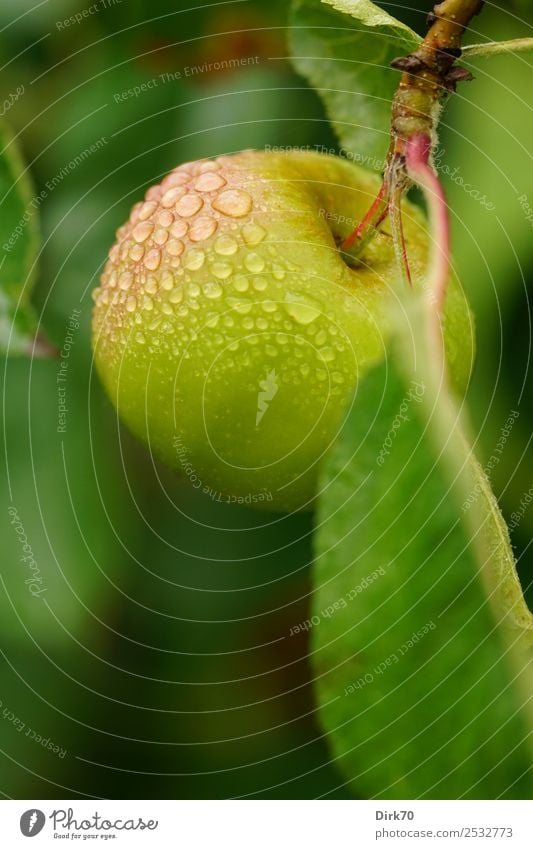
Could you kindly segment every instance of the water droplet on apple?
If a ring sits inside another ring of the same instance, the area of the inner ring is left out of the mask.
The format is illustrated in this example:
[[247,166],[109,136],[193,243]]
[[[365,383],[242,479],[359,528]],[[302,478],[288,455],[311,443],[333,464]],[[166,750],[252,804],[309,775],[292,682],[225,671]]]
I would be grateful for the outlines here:
[[211,265],[211,270],[215,277],[222,279],[227,279],[233,272],[233,267],[230,263],[224,262],[216,262]]
[[237,292],[246,292],[249,288],[249,282],[247,277],[243,275],[237,275],[233,280],[233,286]]
[[230,256],[236,253],[238,249],[238,242],[232,236],[226,235],[222,235],[217,238],[214,246],[215,252],[223,256]]
[[267,234],[267,232],[263,227],[255,223],[251,222],[244,225],[241,232],[243,239],[248,246],[254,246],[263,241]]
[[284,306],[287,313],[298,323],[302,325],[309,325],[320,315],[321,311],[320,305],[312,299],[302,295],[297,295],[291,292],[285,292],[285,302]]
[[203,251],[198,249],[191,249],[186,254],[183,261],[183,265],[188,269],[192,271],[199,270],[203,266],[205,259],[205,255]]
[[153,271],[157,270],[160,264],[161,260],[161,252],[157,249],[151,249],[144,259],[144,264],[147,269]]
[[261,273],[265,267],[265,263],[263,257],[256,253],[249,253],[246,257],[244,261],[245,266],[247,270],[253,273]]
[[252,210],[252,198],[248,193],[240,189],[228,189],[220,194],[212,203],[213,208],[225,215],[236,218],[245,216]]
[[212,299],[216,299],[221,297],[223,290],[220,284],[214,281],[211,281],[204,284],[203,289],[204,294],[207,298]]
[[177,202],[175,206],[176,211],[180,217],[187,218],[191,217],[197,214],[202,207],[204,203],[203,199],[198,195],[191,193],[183,195]]

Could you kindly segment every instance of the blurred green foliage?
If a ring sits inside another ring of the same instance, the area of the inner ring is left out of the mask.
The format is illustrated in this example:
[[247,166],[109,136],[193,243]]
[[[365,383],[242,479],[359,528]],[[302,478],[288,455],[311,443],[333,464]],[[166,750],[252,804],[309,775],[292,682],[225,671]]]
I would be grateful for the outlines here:
[[[288,638],[292,626],[308,617],[311,516],[269,517],[204,499],[157,464],[120,426],[95,377],[90,352],[91,295],[115,232],[144,190],[182,160],[268,145],[335,145],[319,99],[293,71],[287,58],[286,2],[249,0],[170,10],[167,0],[125,0],[67,26],[60,24],[86,7],[82,0],[55,0],[39,6],[28,0],[7,0],[0,7],[1,89],[6,96],[23,84],[24,92],[5,116],[17,133],[37,192],[47,192],[40,209],[43,240],[34,305],[48,336],[60,350],[71,332],[66,384],[68,410],[64,432],[58,432],[58,361],[14,359],[4,363],[3,409],[7,482],[3,497],[0,689],[0,791],[17,798],[112,797],[304,797],[348,795],[316,719],[305,633]],[[531,484],[531,317],[528,299],[533,268],[533,239],[519,196],[533,197],[533,172],[527,148],[531,134],[530,58],[523,56],[477,61],[474,83],[462,87],[445,114],[441,137],[446,161],[497,205],[490,214],[451,177],[445,180],[453,208],[457,265],[478,316],[478,361],[468,400],[482,462],[490,456],[511,409],[521,412],[491,478],[508,519]],[[480,34],[511,37],[530,34],[533,12],[523,3],[523,23],[491,6],[475,21]],[[29,596],[20,543],[7,510],[14,505],[47,589],[38,599]],[[531,584],[533,509],[528,509],[513,534],[522,580]],[[386,6],[420,32],[429,3],[418,0],[409,14],[396,2]],[[80,310],[79,329],[68,330],[72,310]],[[150,88],[130,96],[123,94],[154,80]],[[75,168],[68,164],[95,145]],[[61,749],[59,754],[45,747],[48,738]]]

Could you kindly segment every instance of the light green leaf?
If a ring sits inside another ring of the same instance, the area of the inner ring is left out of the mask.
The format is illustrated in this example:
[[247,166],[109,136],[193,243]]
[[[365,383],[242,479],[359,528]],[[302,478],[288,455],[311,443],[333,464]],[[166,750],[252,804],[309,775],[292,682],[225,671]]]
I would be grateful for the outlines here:
[[376,170],[381,170],[389,143],[391,102],[399,81],[399,72],[389,67],[394,58],[412,52],[421,41],[420,37],[408,27],[368,0],[294,0],[291,19],[291,45],[295,67],[317,90],[324,102],[328,116],[346,153]]
[[341,436],[324,470],[318,515],[312,627],[313,661],[321,716],[339,766],[358,795],[387,798],[529,798],[530,786],[527,774],[532,758],[526,742],[532,718],[525,713],[532,689],[530,661],[533,624],[521,592],[506,529],[489,486],[466,441],[456,405],[442,386],[441,375],[434,370],[422,320],[413,314],[387,360],[362,380]]
[[39,241],[38,210],[30,179],[11,131],[4,122],[0,122],[0,352],[14,354],[31,353],[37,323],[29,298],[35,272],[35,264]]
[[416,33],[404,23],[396,19],[385,11],[369,0],[321,0],[325,4],[331,6],[341,12],[352,16],[368,27],[384,27],[392,31],[396,31],[399,37],[403,37],[408,40],[420,40]]

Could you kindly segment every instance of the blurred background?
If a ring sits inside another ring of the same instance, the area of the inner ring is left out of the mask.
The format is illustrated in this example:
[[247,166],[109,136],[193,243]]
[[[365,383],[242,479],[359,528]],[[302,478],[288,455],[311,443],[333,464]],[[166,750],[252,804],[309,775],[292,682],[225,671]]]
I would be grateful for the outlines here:
[[[6,798],[110,797],[115,798],[341,798],[349,795],[315,718],[305,632],[289,637],[291,627],[309,616],[312,515],[270,516],[211,502],[159,465],[120,425],[93,372],[90,345],[91,290],[96,284],[115,231],[145,190],[179,162],[268,145],[336,145],[319,99],[293,71],[287,56],[287,2],[278,0],[186,4],[157,0],[49,0],[3,0],[0,9],[1,98],[24,88],[5,115],[18,137],[38,197],[43,243],[33,301],[48,336],[60,349],[68,340],[67,411],[63,432],[58,432],[58,361],[16,358],[4,362],[3,425],[6,484],[2,489],[2,584],[0,594],[0,790]],[[456,263],[477,318],[478,356],[468,402],[477,452],[487,464],[513,411],[513,425],[490,476],[511,531],[521,576],[531,604],[533,507],[520,507],[533,482],[530,292],[533,279],[533,227],[525,205],[533,206],[531,60],[525,55],[476,60],[473,84],[462,85],[445,112],[439,139],[444,180],[452,208]],[[533,13],[529,0],[514,0],[501,9],[491,3],[474,22],[473,40],[532,35]],[[14,506],[46,589],[37,604],[24,583],[20,544],[7,510]],[[381,4],[422,33],[429,1]],[[65,21],[92,6],[80,22]]]

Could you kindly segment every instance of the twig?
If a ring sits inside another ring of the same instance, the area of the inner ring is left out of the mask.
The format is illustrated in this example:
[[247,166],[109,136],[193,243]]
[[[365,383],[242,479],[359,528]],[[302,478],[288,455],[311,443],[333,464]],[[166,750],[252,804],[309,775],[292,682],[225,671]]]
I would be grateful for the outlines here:
[[485,0],[445,0],[435,6],[428,17],[428,33],[417,49],[407,56],[396,59],[390,64],[403,72],[392,105],[391,140],[384,173],[383,184],[378,197],[361,223],[340,247],[344,252],[356,256],[390,211],[392,203],[399,203],[399,199],[412,184],[405,168],[405,153],[408,140],[416,136],[425,136],[429,141],[430,151],[434,149],[439,115],[444,101],[455,88],[458,81],[472,79],[470,72],[463,68],[454,66],[456,61],[461,55],[461,44],[464,31],[473,17],[481,11]]

